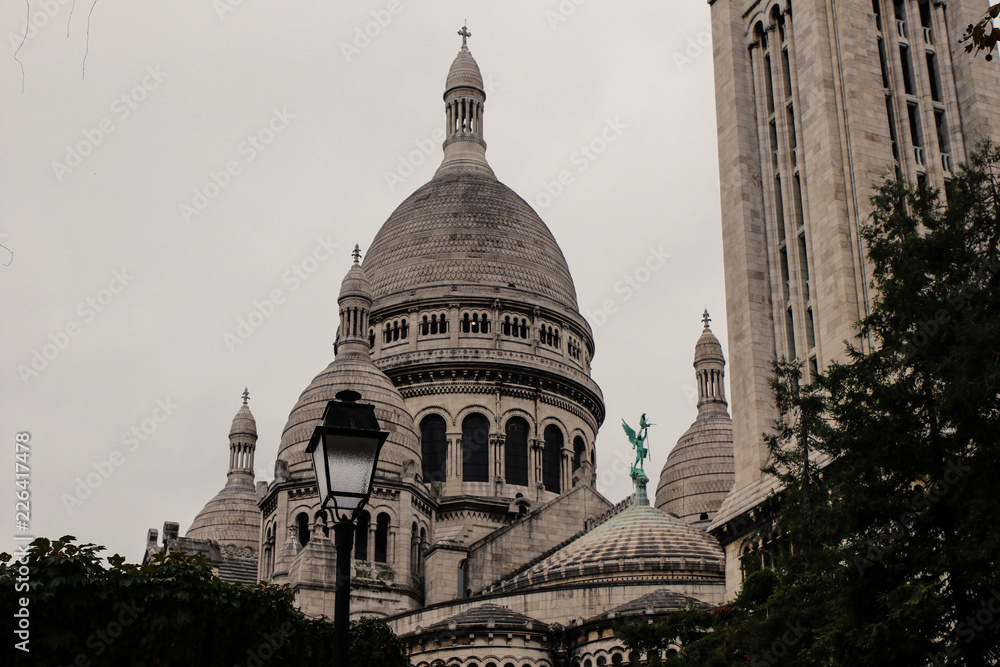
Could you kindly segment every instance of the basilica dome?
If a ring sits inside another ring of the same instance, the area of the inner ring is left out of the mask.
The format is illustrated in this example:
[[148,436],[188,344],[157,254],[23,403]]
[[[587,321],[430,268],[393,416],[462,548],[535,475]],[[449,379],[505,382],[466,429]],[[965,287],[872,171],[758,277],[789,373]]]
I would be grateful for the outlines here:
[[489,175],[478,172],[441,173],[406,199],[387,220],[375,238],[365,259],[364,266],[372,285],[376,303],[417,288],[458,286],[458,291],[468,286],[509,288],[544,298],[573,313],[578,311],[575,288],[566,261],[552,234],[532,208],[513,191]]

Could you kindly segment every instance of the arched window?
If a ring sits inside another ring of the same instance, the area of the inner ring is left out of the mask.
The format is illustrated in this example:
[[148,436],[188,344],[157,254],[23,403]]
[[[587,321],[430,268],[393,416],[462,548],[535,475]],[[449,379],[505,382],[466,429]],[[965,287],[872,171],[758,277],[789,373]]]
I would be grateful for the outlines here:
[[302,512],[296,516],[296,522],[298,533],[298,539],[302,547],[306,546],[310,537],[310,529],[308,513]]
[[463,333],[470,333],[471,327],[471,323],[469,313],[465,313],[460,323],[460,331]]
[[368,340],[369,338],[369,344],[370,348],[374,348],[375,342],[375,330],[370,328]]
[[446,435],[447,428],[445,419],[441,416],[432,414],[424,418],[420,423],[421,431],[422,466],[424,481],[429,483],[434,481],[443,482],[446,476],[447,440]]
[[572,471],[574,472],[581,467],[585,453],[585,444],[583,438],[579,436],[575,436],[573,443],[574,455],[573,454]]
[[502,326],[502,334],[505,336],[511,336],[511,325],[509,316],[504,316],[504,320]]
[[376,525],[374,551],[374,560],[377,562],[387,562],[388,543],[390,519],[389,515],[383,512],[377,516]]
[[363,510],[360,514],[357,523],[355,538],[354,558],[357,560],[368,560],[368,540],[370,520],[370,516],[368,512]]
[[562,432],[554,425],[548,425],[544,431],[544,444],[542,460],[542,480],[546,490],[557,493],[561,492],[560,477],[560,465],[564,440]]
[[420,539],[418,526],[416,522],[413,522],[411,526],[410,555],[410,561],[411,571],[414,576],[419,575],[420,543]]
[[612,657],[612,665],[622,665],[623,661],[622,654],[618,653],[614,653]]
[[473,482],[489,482],[489,457],[488,446],[489,420],[481,414],[474,413],[467,416],[462,422],[462,432],[463,480]]
[[420,323],[419,330],[420,335],[428,335],[429,331],[429,323],[428,316],[424,314]]
[[505,454],[504,459],[505,479],[508,484],[528,486],[528,440],[529,426],[526,420],[520,417],[513,417],[507,421],[505,429]]
[[439,325],[436,313],[431,316],[430,331],[431,334],[434,335],[438,333]]
[[422,527],[420,530],[420,536],[418,557],[419,574],[423,574],[424,565],[424,561],[423,561],[428,545],[426,534],[426,529]]

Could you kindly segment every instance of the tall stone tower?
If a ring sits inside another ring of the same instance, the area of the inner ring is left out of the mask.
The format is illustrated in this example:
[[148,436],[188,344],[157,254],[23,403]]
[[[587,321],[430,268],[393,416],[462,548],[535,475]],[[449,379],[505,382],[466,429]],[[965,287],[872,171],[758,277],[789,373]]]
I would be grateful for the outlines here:
[[[844,341],[854,340],[853,324],[867,313],[871,300],[866,252],[857,230],[870,213],[869,199],[876,183],[897,171],[909,180],[941,187],[980,139],[1000,140],[1000,71],[995,64],[967,55],[956,40],[988,8],[985,0],[843,0],[835,3],[810,0],[710,0],[712,22],[735,457],[736,487],[711,528],[727,545],[730,593],[741,580],[737,562],[747,535],[757,532],[747,513],[762,502],[769,482],[760,478],[767,452],[761,438],[774,419],[768,382],[770,360],[776,356],[803,360],[808,377],[844,355]],[[742,515],[741,529],[726,522]]]

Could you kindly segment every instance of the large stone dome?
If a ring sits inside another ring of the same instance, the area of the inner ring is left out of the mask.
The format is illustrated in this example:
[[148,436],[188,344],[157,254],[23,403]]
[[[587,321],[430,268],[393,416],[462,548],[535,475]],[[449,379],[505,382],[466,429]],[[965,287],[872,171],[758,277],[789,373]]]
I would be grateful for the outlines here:
[[619,586],[631,582],[669,584],[676,581],[699,582],[721,581],[724,577],[724,555],[719,543],[705,532],[685,524],[640,500],[622,512],[521,573],[495,586],[496,591],[536,590],[561,587],[574,583],[591,585],[599,581],[615,581]]
[[411,195],[392,213],[375,238],[364,261],[364,269],[372,284],[376,305],[395,294],[407,294],[417,288],[457,286],[458,291],[470,286],[484,288],[512,288],[545,298],[574,313],[578,312],[575,288],[565,259],[551,232],[531,207],[508,187],[483,172],[441,173]]
[[253,480],[245,475],[230,475],[224,488],[204,506],[195,518],[186,534],[188,538],[212,540],[224,545],[229,544],[251,548],[256,551],[260,538],[261,515],[257,503],[257,498]]

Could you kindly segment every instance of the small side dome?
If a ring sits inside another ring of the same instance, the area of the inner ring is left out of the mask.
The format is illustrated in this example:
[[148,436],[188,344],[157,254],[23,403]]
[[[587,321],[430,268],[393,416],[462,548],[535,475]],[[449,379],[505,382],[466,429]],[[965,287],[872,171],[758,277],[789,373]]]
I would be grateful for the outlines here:
[[[711,330],[707,320],[704,329],[695,346],[695,354],[694,363],[696,367],[703,362],[713,361],[724,364],[725,361],[721,345],[718,339]],[[704,319],[708,320],[708,313],[706,309]]]
[[257,438],[257,432],[255,419],[248,405],[247,400],[249,395],[247,390],[244,391],[244,402],[234,417],[229,435],[230,438],[241,435]]
[[360,247],[356,244],[354,252],[355,261],[343,279],[338,299],[338,301],[347,297],[357,297],[371,301],[373,292],[371,284],[365,272],[359,263],[360,253]]
[[732,421],[728,413],[724,387],[724,373],[725,361],[720,343],[709,327],[710,318],[706,309],[703,317],[704,329],[696,344],[694,364],[698,389],[698,416],[671,451],[662,469],[656,493],[655,503],[657,508],[695,526],[706,528],[716,514],[735,482],[735,470]]
[[479,66],[464,43],[452,64],[447,78],[445,96],[453,89],[461,87],[469,87],[484,92],[484,83]]

